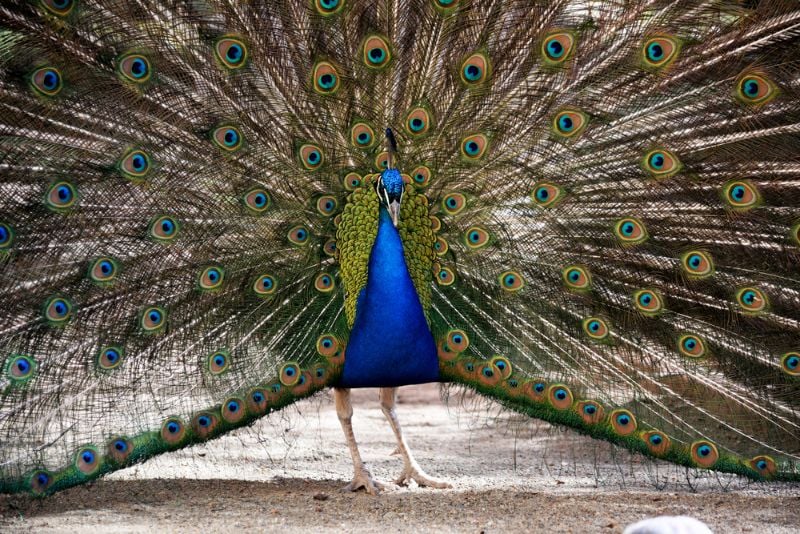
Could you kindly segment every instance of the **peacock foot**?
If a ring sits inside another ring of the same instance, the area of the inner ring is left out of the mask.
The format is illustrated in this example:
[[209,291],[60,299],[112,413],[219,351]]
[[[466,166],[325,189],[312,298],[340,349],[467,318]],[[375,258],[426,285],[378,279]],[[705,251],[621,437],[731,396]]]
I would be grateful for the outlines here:
[[451,484],[443,480],[437,479],[428,475],[418,467],[409,465],[405,467],[400,476],[396,479],[395,484],[403,486],[408,485],[412,480],[422,487],[430,487],[440,489],[445,489],[452,488]]
[[366,467],[364,467],[355,470],[353,480],[343,488],[343,491],[347,491],[351,492],[356,491],[362,488],[370,495],[378,495],[382,490],[386,490],[388,486],[380,482],[374,481],[371,474]]

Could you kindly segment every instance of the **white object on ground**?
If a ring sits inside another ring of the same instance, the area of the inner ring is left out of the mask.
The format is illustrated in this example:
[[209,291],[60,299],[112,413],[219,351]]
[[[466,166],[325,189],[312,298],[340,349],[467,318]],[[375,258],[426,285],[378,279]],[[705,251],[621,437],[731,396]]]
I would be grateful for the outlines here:
[[624,530],[623,534],[713,534],[709,527],[702,522],[694,518],[686,516],[661,516],[653,518],[645,519],[629,526]]

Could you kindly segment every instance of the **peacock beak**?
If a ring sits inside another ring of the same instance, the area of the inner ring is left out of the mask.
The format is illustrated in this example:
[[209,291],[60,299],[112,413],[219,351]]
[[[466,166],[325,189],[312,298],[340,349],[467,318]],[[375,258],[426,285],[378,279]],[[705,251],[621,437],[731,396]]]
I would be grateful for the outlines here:
[[397,227],[399,218],[400,208],[400,200],[392,200],[388,205],[388,210],[393,222],[394,226]]

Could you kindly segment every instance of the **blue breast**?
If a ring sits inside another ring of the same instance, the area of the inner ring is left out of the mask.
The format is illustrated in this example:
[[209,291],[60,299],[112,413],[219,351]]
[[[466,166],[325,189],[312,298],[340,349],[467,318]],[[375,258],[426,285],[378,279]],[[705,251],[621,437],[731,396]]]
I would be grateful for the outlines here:
[[402,241],[385,208],[381,207],[377,237],[370,255],[367,284],[358,297],[355,321],[346,348],[344,369],[339,385],[343,387],[387,387],[439,381],[437,349],[404,259]]

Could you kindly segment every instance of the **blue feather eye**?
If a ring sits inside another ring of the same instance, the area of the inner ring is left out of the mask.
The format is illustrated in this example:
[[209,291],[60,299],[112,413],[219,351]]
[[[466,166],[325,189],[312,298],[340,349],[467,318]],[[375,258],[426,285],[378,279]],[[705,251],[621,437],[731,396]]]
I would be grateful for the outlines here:
[[0,223],[0,253],[10,248],[14,241],[14,237],[15,237],[13,229],[8,224],[4,223]]
[[762,312],[767,308],[768,302],[766,295],[760,290],[754,287],[745,287],[738,290],[736,294],[736,301],[743,312],[756,314]]
[[770,101],[776,96],[778,92],[775,86],[769,79],[762,75],[754,73],[750,73],[742,76],[738,79],[736,86],[735,96],[739,101],[752,106],[759,106],[765,104]]
[[91,475],[97,472],[101,464],[101,459],[97,451],[92,447],[85,447],[76,453],[75,465],[84,475]]
[[500,274],[498,278],[503,289],[509,292],[515,292],[521,290],[524,286],[524,279],[521,274],[516,271],[510,270]]
[[97,357],[97,364],[101,370],[110,370],[119,367],[122,363],[124,354],[121,348],[114,346],[106,347],[101,349]]
[[307,244],[309,240],[310,235],[309,231],[307,227],[303,225],[298,225],[289,230],[287,234],[288,240],[293,244],[298,246],[302,246]]
[[800,376],[800,352],[791,351],[784,354],[781,359],[781,366],[783,371],[793,376]]
[[656,430],[650,430],[642,434],[642,438],[651,453],[658,456],[664,455],[670,447],[671,443],[669,438],[664,434]]
[[248,53],[247,47],[242,40],[234,36],[227,36],[218,40],[214,46],[214,50],[217,58],[224,67],[231,70],[239,69],[247,63]]
[[618,220],[614,227],[614,233],[619,241],[624,245],[634,245],[642,243],[648,239],[648,235],[642,222],[637,219],[630,217],[629,217]]
[[562,270],[562,278],[568,289],[576,290],[580,291],[589,289],[591,286],[591,277],[588,271],[582,267],[578,266],[568,266]]
[[439,10],[443,12],[447,12],[451,10],[459,4],[460,0],[433,0],[434,4]]
[[604,409],[599,403],[589,400],[585,400],[577,403],[575,407],[575,410],[581,418],[586,424],[596,424],[603,420],[604,416]]
[[33,72],[30,77],[30,82],[35,91],[43,96],[50,97],[57,95],[63,87],[61,74],[59,70],[53,67],[44,67]]
[[49,490],[53,482],[53,477],[49,472],[42,470],[34,471],[30,476],[29,483],[32,493],[36,495],[45,495]]
[[365,65],[371,69],[381,69],[387,66],[391,60],[391,54],[387,40],[384,37],[373,35],[366,38],[362,48],[363,52],[363,60]]
[[218,147],[227,152],[234,152],[243,146],[243,138],[239,129],[233,126],[226,125],[216,128],[212,133],[212,139]]
[[436,281],[438,285],[444,286],[448,286],[452,285],[455,281],[455,273],[450,267],[442,266],[436,274]]
[[[477,226],[473,226],[468,228],[464,236],[464,242],[468,249],[473,250],[481,249],[490,243],[491,236],[488,231],[481,227]],[[447,248],[445,244],[445,249]]]
[[5,376],[14,384],[23,384],[33,377],[37,367],[36,361],[27,356],[21,355],[13,355],[6,361],[5,368]]
[[562,196],[563,190],[551,183],[545,182],[539,182],[533,190],[532,198],[535,204],[541,207],[545,208],[553,206]]
[[48,11],[60,17],[65,17],[72,11],[75,6],[74,0],[42,0],[41,3]]
[[143,310],[140,320],[140,325],[143,330],[148,333],[154,333],[163,329],[166,324],[166,313],[164,309],[156,306],[151,306]]
[[342,8],[344,4],[344,0],[314,0],[314,5],[318,13],[324,16],[328,16],[333,14],[337,12]]
[[267,296],[273,294],[277,288],[277,282],[275,278],[267,273],[258,277],[253,284],[253,289],[258,296]]
[[460,146],[462,155],[466,160],[471,161],[478,160],[484,156],[488,146],[488,138],[482,134],[474,134],[463,139]]
[[562,138],[575,138],[585,129],[588,124],[588,116],[584,113],[575,109],[568,109],[560,112],[553,118],[553,130],[556,135]]
[[118,168],[125,177],[134,181],[143,179],[151,170],[152,163],[148,154],[141,150],[136,149],[126,152],[118,164]]
[[725,184],[722,189],[723,198],[731,209],[738,212],[745,212],[757,206],[760,200],[759,192],[751,182],[744,180],[734,180]]
[[658,315],[663,309],[663,301],[660,295],[653,290],[643,289],[635,292],[633,296],[634,306],[643,314],[650,316]]
[[152,75],[152,70],[148,59],[143,55],[135,53],[131,53],[121,57],[118,62],[118,71],[124,80],[138,84],[142,84],[148,81]]
[[559,410],[567,410],[573,405],[573,395],[570,389],[566,386],[562,384],[552,384],[547,391],[547,397],[550,404],[555,408]]
[[293,362],[288,362],[282,366],[279,375],[280,382],[285,386],[290,387],[298,383],[299,380],[302,373],[298,365]]
[[466,197],[460,193],[452,193],[445,196],[442,201],[442,206],[445,212],[449,215],[455,215],[461,212],[466,205]]
[[669,178],[675,175],[682,169],[682,165],[677,157],[671,152],[661,148],[657,148],[648,152],[644,157],[641,164],[644,170],[657,179]]
[[324,272],[319,274],[315,277],[314,288],[318,291],[324,293],[329,293],[335,289],[335,283],[334,278],[329,274]]
[[682,255],[681,262],[683,269],[690,278],[697,279],[707,278],[713,274],[714,268],[713,262],[710,255],[702,251],[690,251]]
[[430,131],[432,121],[431,120],[431,116],[428,110],[422,107],[415,107],[407,115],[405,123],[406,130],[412,137],[419,137],[424,135]]
[[705,345],[701,337],[691,334],[681,335],[677,343],[679,352],[683,355],[692,358],[698,358],[703,357],[706,353]]
[[596,317],[591,317],[584,320],[582,324],[584,332],[591,338],[595,340],[603,340],[609,337],[610,332],[606,323],[603,319]]
[[648,39],[644,44],[642,48],[643,67],[654,70],[661,69],[667,66],[675,60],[680,49],[680,43],[676,39],[666,36],[659,36]]
[[329,95],[334,93],[338,90],[340,83],[336,68],[330,62],[324,61],[315,65],[313,72],[313,83],[315,91],[324,95]]
[[106,456],[109,460],[118,464],[124,464],[134,449],[133,444],[127,439],[123,437],[116,437],[109,442],[106,448]]
[[564,63],[571,55],[573,51],[575,39],[572,33],[563,31],[559,31],[548,34],[542,41],[542,55],[546,63],[552,66],[558,65]]
[[246,416],[245,404],[240,398],[230,398],[223,402],[222,413],[222,417],[227,423],[235,424],[243,420]]
[[[350,139],[353,146],[364,149],[370,148],[374,145],[376,140],[374,130],[370,125],[365,122],[356,122],[351,128]],[[360,175],[359,178],[358,176],[360,186]]]
[[176,220],[168,216],[162,216],[155,219],[150,223],[149,232],[150,237],[163,242],[174,240],[177,236],[179,232],[179,226]]
[[690,448],[691,457],[697,466],[707,468],[711,467],[719,458],[719,454],[716,446],[708,441],[702,440],[693,443]]
[[89,269],[89,278],[94,282],[100,285],[110,284],[116,277],[119,269],[115,260],[109,257],[101,257],[91,263]]
[[609,418],[613,431],[622,436],[626,436],[635,432],[637,425],[636,419],[630,411],[623,409],[617,409],[610,414]]
[[73,307],[70,301],[61,297],[52,297],[45,302],[44,315],[45,319],[52,324],[60,324],[64,323],[70,319],[73,311]]
[[175,446],[180,444],[186,435],[186,431],[185,426],[181,419],[174,417],[169,417],[162,425],[160,435],[161,439],[169,446]]
[[422,188],[426,187],[430,184],[431,176],[432,176],[431,171],[427,166],[421,165],[412,170],[411,175],[415,185]]
[[222,267],[216,266],[210,266],[204,268],[200,273],[198,279],[198,288],[203,291],[211,291],[219,289],[222,287],[225,277],[225,271]]
[[212,375],[219,375],[225,372],[229,368],[230,362],[230,353],[226,350],[219,350],[209,355],[206,362],[207,368]]
[[255,214],[260,214],[266,211],[269,207],[271,203],[271,199],[269,193],[264,189],[260,188],[256,188],[249,191],[244,195],[243,200],[245,206]]
[[490,64],[489,59],[484,53],[474,53],[463,61],[460,71],[460,78],[463,83],[469,87],[474,87],[482,84],[488,79],[490,72]]
[[319,146],[312,144],[304,144],[299,149],[298,153],[301,163],[306,170],[314,170],[320,167],[324,160],[323,153]]
[[336,210],[338,206],[338,202],[335,196],[329,195],[325,195],[318,198],[316,204],[316,208],[318,213],[323,216],[327,217],[333,215]]
[[65,211],[73,207],[77,199],[76,191],[73,185],[63,180],[52,185],[47,192],[45,200],[48,207],[55,211]]

